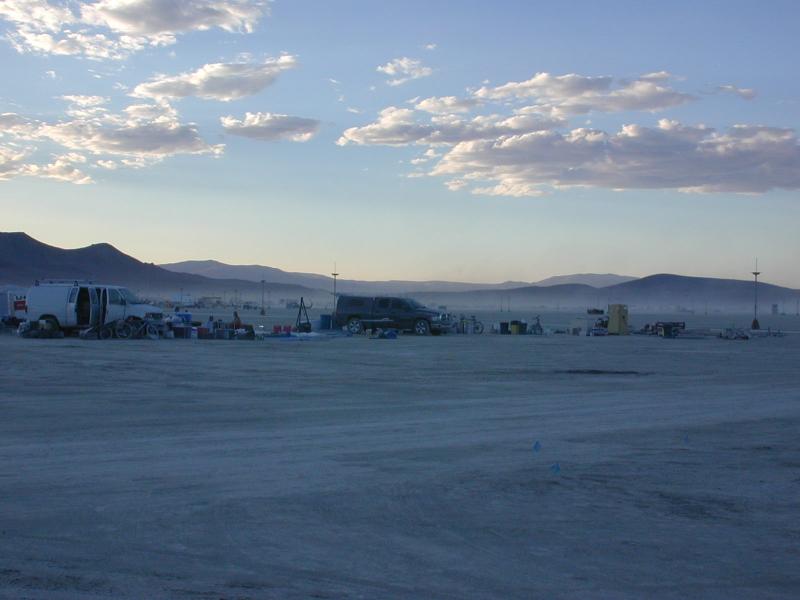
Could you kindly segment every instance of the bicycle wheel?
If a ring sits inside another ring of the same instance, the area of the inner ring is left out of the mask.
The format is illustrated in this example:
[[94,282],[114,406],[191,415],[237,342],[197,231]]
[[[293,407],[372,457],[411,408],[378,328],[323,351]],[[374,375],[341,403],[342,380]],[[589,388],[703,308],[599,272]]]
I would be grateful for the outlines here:
[[151,340],[158,340],[160,338],[158,329],[155,325],[151,324],[147,324],[144,332],[146,337]]
[[484,326],[482,322],[478,321],[476,321],[474,325],[474,330],[475,334],[482,334],[484,331]]
[[116,324],[115,331],[116,337],[120,339],[129,339],[133,336],[134,330],[132,325],[127,322],[121,321]]

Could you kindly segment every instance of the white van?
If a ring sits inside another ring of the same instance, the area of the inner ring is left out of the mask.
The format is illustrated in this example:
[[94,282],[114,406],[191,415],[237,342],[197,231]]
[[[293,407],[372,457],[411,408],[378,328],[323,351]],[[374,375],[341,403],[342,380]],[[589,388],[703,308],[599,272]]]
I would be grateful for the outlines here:
[[27,315],[29,320],[49,320],[61,329],[83,329],[129,318],[155,320],[161,319],[163,315],[160,308],[142,302],[126,288],[118,286],[75,281],[71,282],[38,282],[28,290],[26,299]]

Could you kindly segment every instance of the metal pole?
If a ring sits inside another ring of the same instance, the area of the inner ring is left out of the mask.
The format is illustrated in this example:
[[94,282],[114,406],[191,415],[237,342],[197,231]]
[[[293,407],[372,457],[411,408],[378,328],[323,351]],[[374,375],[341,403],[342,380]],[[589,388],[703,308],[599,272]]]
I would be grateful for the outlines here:
[[756,258],[756,265],[755,269],[752,273],[754,276],[754,318],[752,324],[752,329],[760,329],[760,325],[758,319],[758,275],[761,273],[758,270],[758,263]]
[[265,308],[265,281],[263,278],[261,281],[261,311],[260,313],[263,317],[266,313]]
[[333,278],[333,309],[332,314],[335,321],[337,299],[337,278],[339,274],[336,267],[336,263],[334,263],[334,270],[331,274]]

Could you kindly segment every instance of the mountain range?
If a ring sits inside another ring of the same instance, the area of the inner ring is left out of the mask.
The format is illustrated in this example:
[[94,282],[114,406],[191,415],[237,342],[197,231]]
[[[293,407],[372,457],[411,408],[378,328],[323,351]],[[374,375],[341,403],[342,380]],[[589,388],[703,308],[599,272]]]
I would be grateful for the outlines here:
[[[195,295],[213,295],[238,294],[242,299],[259,300],[264,279],[264,291],[290,299],[304,297],[330,303],[332,282],[327,276],[304,273],[292,273],[269,267],[228,265],[214,261],[192,261],[161,266],[142,262],[105,243],[74,249],[63,249],[45,244],[23,233],[0,233],[0,284],[32,285],[36,279],[85,279],[125,285],[144,295],[154,297],[174,297],[178,291]],[[659,274],[636,279],[617,275],[584,274],[553,277],[536,283],[508,282],[500,284],[481,284],[428,281],[424,282],[402,281],[371,282],[339,279],[339,293],[386,294],[410,295],[430,305],[444,304],[453,309],[468,308],[583,308],[617,302],[659,310],[691,309],[702,310],[706,308],[739,311],[752,310],[754,289],[752,281]],[[758,292],[761,305],[778,304],[789,310],[800,304],[800,291],[760,282]],[[179,267],[195,272],[180,272]]]
[[[518,288],[528,286],[549,286],[573,283],[578,283],[596,287],[604,287],[633,280],[633,277],[610,274],[575,274],[577,275],[556,276],[537,282],[527,282],[511,281],[495,284],[439,281],[411,281],[403,280],[365,281],[346,279],[337,279],[337,291],[344,293],[395,293],[400,294],[414,292],[461,292],[479,290],[501,290]],[[193,274],[211,278],[248,280],[254,282],[264,281],[298,285],[306,287],[332,290],[333,280],[330,276],[309,273],[289,272],[272,267],[257,265],[232,265],[213,260],[191,260],[176,263],[160,264],[162,268],[175,272]]]
[[[47,279],[90,280],[124,285],[148,294],[173,294],[181,290],[187,293],[206,293],[211,294],[225,292],[260,293],[261,285],[250,281],[231,279],[214,279],[193,274],[172,272],[151,263],[145,263],[121,252],[110,244],[102,243],[76,249],[64,249],[45,244],[22,232],[0,233],[0,284],[31,285],[37,280]],[[311,289],[302,286],[280,283],[269,283],[267,290],[292,296],[313,293]]]

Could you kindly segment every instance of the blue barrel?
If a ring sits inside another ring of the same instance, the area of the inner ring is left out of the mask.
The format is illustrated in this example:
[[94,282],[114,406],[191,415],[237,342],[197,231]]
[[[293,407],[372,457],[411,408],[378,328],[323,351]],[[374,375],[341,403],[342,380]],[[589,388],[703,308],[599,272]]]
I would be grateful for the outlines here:
[[320,314],[320,330],[330,330],[332,327],[332,315],[328,314]]

